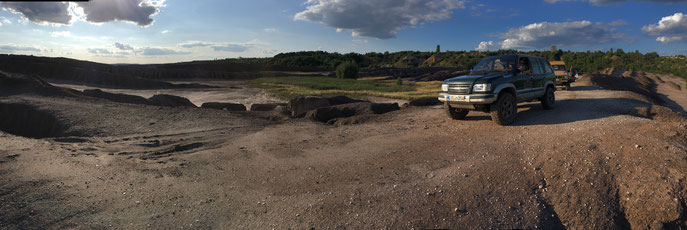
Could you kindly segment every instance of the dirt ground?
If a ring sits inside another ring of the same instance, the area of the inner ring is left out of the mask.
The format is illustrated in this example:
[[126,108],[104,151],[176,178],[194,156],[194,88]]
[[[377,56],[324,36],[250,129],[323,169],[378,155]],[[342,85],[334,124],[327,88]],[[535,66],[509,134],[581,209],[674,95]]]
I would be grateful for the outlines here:
[[235,112],[196,108],[168,108],[64,97],[47,97],[27,94],[0,97],[0,104],[29,104],[38,110],[48,111],[78,136],[36,139],[16,136],[0,132],[0,229],[46,228],[105,229],[310,229],[446,228],[607,229],[655,229],[685,227],[687,192],[687,123],[682,119],[644,119],[638,111],[652,113],[653,106],[642,96],[630,92],[605,90],[579,80],[570,91],[558,91],[555,110],[543,110],[538,102],[521,104],[516,122],[510,126],[497,126],[486,113],[473,112],[463,121],[449,120],[440,106],[407,108],[374,117],[362,124],[336,127],[303,119],[288,119],[273,113]]

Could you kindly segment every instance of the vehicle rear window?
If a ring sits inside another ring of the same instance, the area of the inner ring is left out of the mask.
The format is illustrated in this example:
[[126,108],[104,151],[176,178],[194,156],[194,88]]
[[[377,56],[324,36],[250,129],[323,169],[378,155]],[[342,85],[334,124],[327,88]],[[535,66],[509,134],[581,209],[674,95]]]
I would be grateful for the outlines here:
[[535,74],[541,74],[545,72],[543,67],[539,61],[538,59],[534,58],[530,58],[530,62],[532,67],[532,72]]
[[563,65],[554,65],[552,66],[555,71],[566,71],[566,67]]
[[540,59],[541,64],[542,62],[542,67],[544,68],[544,72],[548,74],[549,73],[553,73],[553,71],[549,61],[545,59]]

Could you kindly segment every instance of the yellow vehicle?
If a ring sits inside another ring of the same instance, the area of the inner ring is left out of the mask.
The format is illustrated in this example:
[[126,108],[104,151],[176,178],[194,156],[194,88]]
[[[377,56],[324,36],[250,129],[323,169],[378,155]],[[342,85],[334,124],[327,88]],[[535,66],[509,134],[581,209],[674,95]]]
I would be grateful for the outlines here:
[[556,77],[555,80],[555,84],[558,86],[564,86],[562,87],[566,90],[570,90],[570,84],[575,81],[575,77],[570,74],[567,70],[565,62],[561,61],[550,61],[550,63],[554,71]]

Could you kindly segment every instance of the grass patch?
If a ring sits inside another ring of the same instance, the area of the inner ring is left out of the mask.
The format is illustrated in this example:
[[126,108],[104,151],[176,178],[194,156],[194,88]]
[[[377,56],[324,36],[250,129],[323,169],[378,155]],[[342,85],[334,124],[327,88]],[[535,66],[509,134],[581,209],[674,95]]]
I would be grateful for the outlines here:
[[257,87],[266,89],[277,96],[289,99],[299,96],[311,95],[326,96],[333,96],[342,95],[352,97],[358,97],[371,96],[393,98],[409,100],[428,97],[435,97],[440,93],[441,81],[429,82],[420,82],[412,84],[406,83],[399,85],[395,84],[396,80],[385,80],[378,78],[356,79],[341,79],[329,77],[268,77],[251,80],[250,84]]

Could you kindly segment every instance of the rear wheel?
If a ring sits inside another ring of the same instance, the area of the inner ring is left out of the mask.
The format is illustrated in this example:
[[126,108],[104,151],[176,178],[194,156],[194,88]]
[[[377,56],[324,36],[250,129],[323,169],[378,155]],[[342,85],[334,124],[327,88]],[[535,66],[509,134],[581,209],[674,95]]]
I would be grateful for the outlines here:
[[564,88],[567,92],[568,91],[571,89],[571,82],[567,82],[566,84],[565,82]]
[[507,125],[512,123],[515,119],[517,112],[517,104],[515,96],[510,93],[506,92],[500,94],[496,102],[492,104],[490,113],[493,121],[500,125]]
[[447,115],[453,119],[456,120],[461,120],[465,118],[469,112],[469,110],[465,109],[454,108],[449,105],[448,103],[444,103],[444,109]]
[[[555,96],[553,87],[547,87],[544,95],[540,100],[542,105],[544,109],[548,110],[553,109],[553,108],[555,104]],[[569,84],[568,82],[567,84],[568,86],[565,86],[569,88]]]

